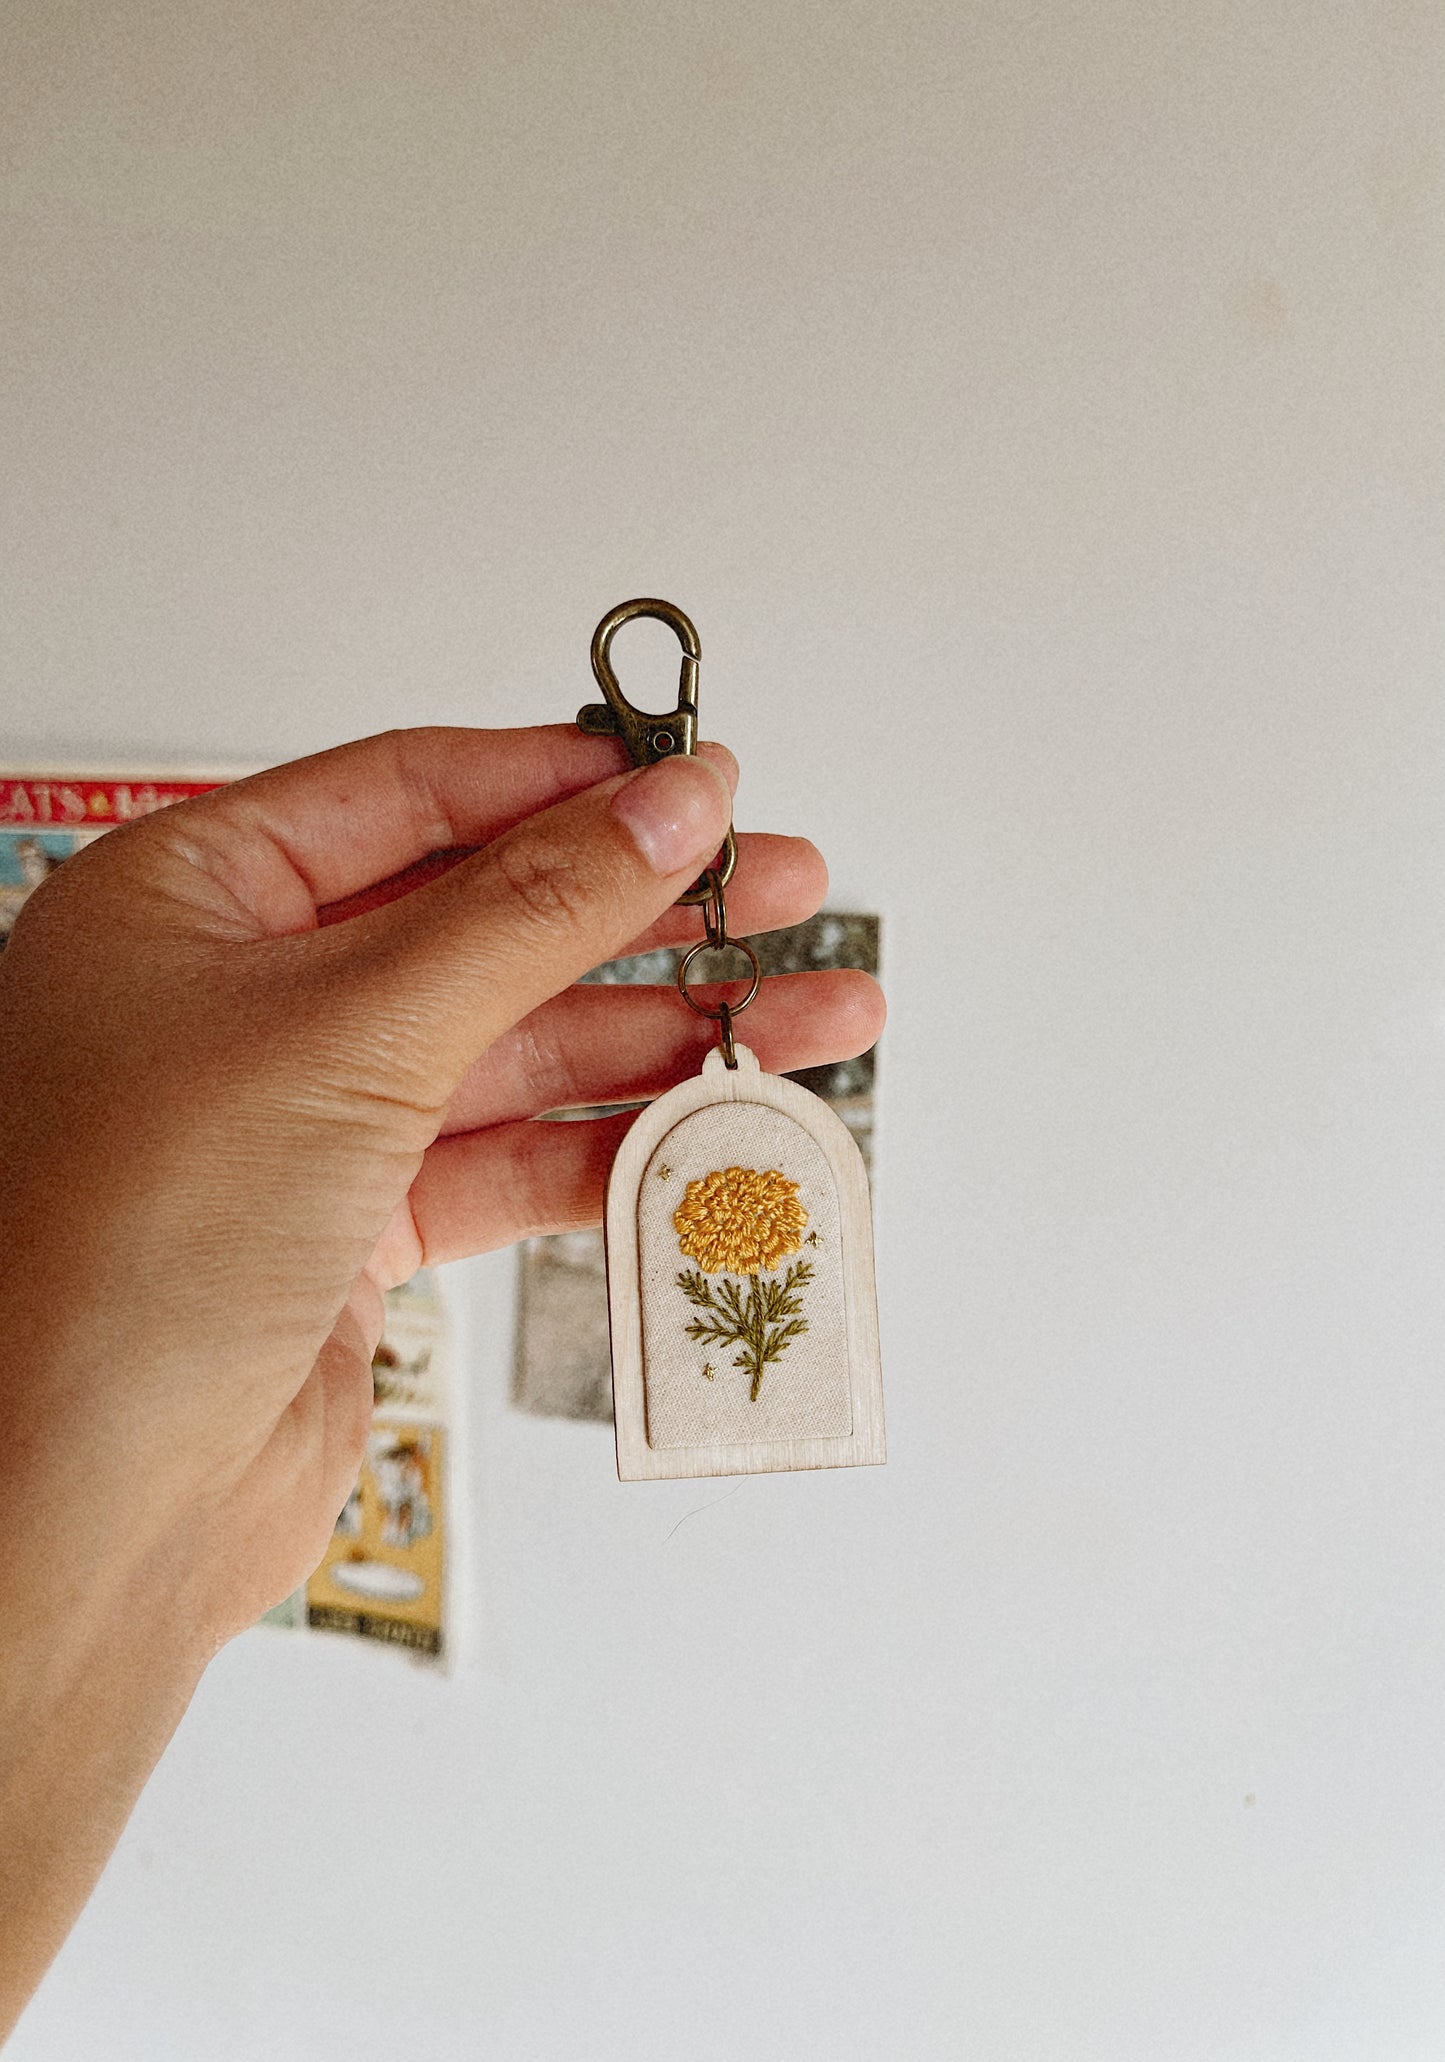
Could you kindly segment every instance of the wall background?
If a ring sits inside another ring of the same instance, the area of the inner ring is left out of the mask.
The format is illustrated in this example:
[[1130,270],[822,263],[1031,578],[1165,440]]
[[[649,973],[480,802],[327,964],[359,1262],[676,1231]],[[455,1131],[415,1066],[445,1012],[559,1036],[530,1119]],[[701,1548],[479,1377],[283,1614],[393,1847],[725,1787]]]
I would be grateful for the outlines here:
[[281,758],[398,722],[564,719],[590,694],[585,644],[603,608],[637,590],[675,596],[703,630],[706,723],[742,756],[741,823],[807,830],[834,861],[836,902],[882,909],[892,1009],[880,1093],[881,1268],[892,1460],[877,1474],[620,1489],[606,1433],[508,1410],[509,1262],[461,1269],[475,1406],[477,1658],[443,1684],[376,1653],[248,1636],[215,1666],[86,1917],[14,2042],[16,2062],[340,2062],[386,2050],[512,2062],[1122,2062],[1401,2062],[1445,2048],[1441,1300],[1445,940],[1441,940],[1441,22],[1427,0],[747,1],[742,3],[15,0],[4,25],[0,685],[8,758]]

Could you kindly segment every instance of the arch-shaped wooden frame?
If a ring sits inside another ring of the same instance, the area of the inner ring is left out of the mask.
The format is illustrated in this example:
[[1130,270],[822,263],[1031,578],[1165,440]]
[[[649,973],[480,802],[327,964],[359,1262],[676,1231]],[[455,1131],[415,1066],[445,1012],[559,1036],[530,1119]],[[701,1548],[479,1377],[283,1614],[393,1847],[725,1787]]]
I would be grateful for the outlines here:
[[[886,1457],[869,1192],[866,1171],[856,1142],[836,1114],[800,1085],[762,1071],[749,1048],[737,1045],[737,1071],[727,1070],[718,1051],[708,1055],[701,1074],[657,1099],[635,1122],[618,1154],[608,1186],[606,1240],[618,1474],[623,1480],[713,1476],[883,1463]],[[844,1437],[777,1439],[741,1444],[650,1447],[646,1429],[646,1389],[640,1283],[638,1196],[643,1174],[659,1141],[682,1119],[705,1106],[725,1102],[749,1103],[778,1110],[808,1133],[822,1152],[834,1177],[840,1214],[851,1433]]]

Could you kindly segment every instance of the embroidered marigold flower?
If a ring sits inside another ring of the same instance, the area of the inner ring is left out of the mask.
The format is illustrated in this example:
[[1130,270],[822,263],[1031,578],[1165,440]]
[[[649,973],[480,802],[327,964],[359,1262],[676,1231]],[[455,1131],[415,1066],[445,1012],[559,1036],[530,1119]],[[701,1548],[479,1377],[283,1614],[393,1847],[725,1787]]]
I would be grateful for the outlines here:
[[688,1183],[684,1200],[672,1217],[682,1255],[695,1259],[706,1274],[724,1271],[751,1276],[774,1268],[785,1258],[799,1250],[809,1215],[799,1201],[799,1185],[778,1171],[729,1167]]

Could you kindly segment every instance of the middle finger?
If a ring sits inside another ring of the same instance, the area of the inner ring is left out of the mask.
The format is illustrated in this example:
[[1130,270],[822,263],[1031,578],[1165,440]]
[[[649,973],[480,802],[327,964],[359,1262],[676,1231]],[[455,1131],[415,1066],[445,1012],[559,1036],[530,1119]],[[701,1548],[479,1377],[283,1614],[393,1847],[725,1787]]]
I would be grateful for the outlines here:
[[[716,1026],[685,1007],[675,987],[590,984],[567,988],[497,1039],[467,1073],[449,1105],[440,1131],[447,1135],[561,1109],[652,1098],[696,1070],[717,1038]],[[885,1012],[881,992],[869,974],[833,969],[769,977],[737,1033],[766,1071],[777,1072],[854,1057],[877,1041]],[[734,983],[697,990],[712,1006],[738,988]]]

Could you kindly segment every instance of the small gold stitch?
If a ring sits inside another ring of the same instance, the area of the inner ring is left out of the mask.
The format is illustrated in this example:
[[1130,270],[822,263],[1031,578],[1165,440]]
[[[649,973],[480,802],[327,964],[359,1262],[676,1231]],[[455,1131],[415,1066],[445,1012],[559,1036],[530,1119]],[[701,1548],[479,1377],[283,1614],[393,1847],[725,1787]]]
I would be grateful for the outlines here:
[[704,1378],[710,1381],[714,1380],[715,1376],[715,1370],[710,1362],[705,1362],[702,1369],[702,1374]]
[[667,1181],[671,1179],[673,1171],[670,1166],[663,1164],[658,1167],[656,1171],[658,1180]]

